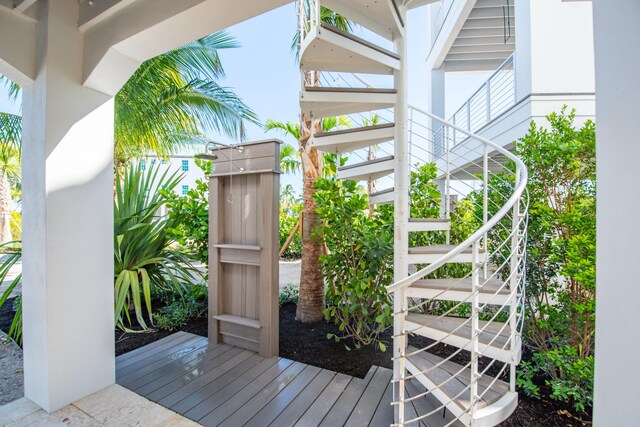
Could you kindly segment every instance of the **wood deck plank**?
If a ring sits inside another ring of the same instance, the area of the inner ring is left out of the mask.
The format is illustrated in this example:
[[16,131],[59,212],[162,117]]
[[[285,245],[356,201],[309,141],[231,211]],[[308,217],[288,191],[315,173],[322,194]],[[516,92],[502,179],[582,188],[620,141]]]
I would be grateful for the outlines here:
[[347,420],[360,399],[364,391],[375,374],[378,368],[373,366],[369,371],[364,379],[355,379],[351,381],[340,397],[327,414],[319,426],[323,427],[329,427],[342,426]]
[[119,384],[132,390],[136,389],[158,377],[159,374],[155,374],[155,371],[162,368],[168,369],[181,367],[200,357],[206,356],[208,353],[207,339],[203,339],[196,347],[194,347],[192,352],[184,354],[180,357],[175,358],[167,363],[163,360],[158,361],[147,365],[130,374],[117,379]]
[[[302,417],[309,408],[319,397],[336,375],[334,371],[323,370],[307,385],[303,391],[298,394],[284,410],[280,412],[270,425],[276,427],[291,427]],[[254,424],[258,427],[260,424]]]
[[249,369],[263,359],[263,358],[248,350],[244,351],[226,362],[214,367],[212,370],[205,371],[203,375],[195,376],[191,372],[179,379],[145,396],[149,399],[157,402],[166,407],[171,407],[179,403],[184,399],[200,390],[224,375],[231,376],[237,376]]
[[116,357],[116,367],[118,367],[125,361],[137,355],[150,352],[154,348],[185,335],[188,335],[188,333],[181,331],[175,333],[155,341],[142,347],[140,347],[120,355]]
[[169,349],[174,348],[178,348],[185,342],[197,340],[201,337],[191,334],[183,334],[175,339],[164,342],[159,345],[152,348],[147,352],[141,352],[127,359],[122,361],[116,365],[116,374],[120,373],[128,368],[132,365],[156,355],[156,354],[165,352]]
[[196,336],[186,336],[184,340],[181,338],[167,343],[166,346],[157,347],[153,353],[148,355],[141,354],[128,362],[127,366],[119,367],[116,371],[116,377],[118,380],[148,365],[161,360],[168,362],[176,358],[176,355],[183,354],[190,351],[200,343],[204,337]]
[[[322,369],[314,366],[306,365],[301,372],[286,385],[282,388],[282,384],[272,383],[251,400],[251,402],[226,420],[221,426],[228,427],[232,427],[238,425],[245,427],[264,427],[270,423],[291,404],[294,399],[309,385]],[[260,409],[258,407],[266,401],[268,402]]]
[[[388,426],[393,420],[391,370],[373,366],[363,380],[286,359],[273,358],[265,359],[252,351],[222,344],[210,347],[202,342],[205,338],[186,333],[179,333],[149,345],[149,356],[141,349],[120,360],[127,364],[120,370],[119,383],[145,397],[206,426],[291,427]],[[411,425],[426,427],[441,427],[445,425],[460,426],[448,410],[445,414],[435,396],[426,395],[405,404],[405,421],[433,411],[432,416]],[[406,382],[406,397],[413,397],[425,391],[424,386],[415,380]]]
[[379,367],[371,381],[368,385],[347,421],[345,424],[346,427],[364,427],[368,426],[374,413],[380,402],[387,386],[390,382],[392,375],[392,370]]
[[207,358],[201,357],[184,364],[181,368],[177,369],[158,370],[156,379],[138,388],[132,390],[145,396],[174,381],[179,381],[186,373],[196,377],[202,375],[213,367],[224,363],[242,352],[241,348],[226,346],[218,346],[205,355]]
[[[226,402],[249,385],[254,383],[263,377],[272,380],[294,362],[286,359],[277,359],[274,364],[274,359],[266,359],[254,368],[242,375],[233,379],[233,381],[225,387],[217,390],[203,390],[209,393],[209,395],[200,400],[202,396],[197,394],[186,399],[178,405],[175,406],[177,412],[182,413],[187,417],[194,420],[200,420]],[[195,398],[201,401],[188,410],[183,412],[182,407],[191,405],[190,400]]]
[[[295,423],[295,427],[307,427],[318,426],[352,380],[354,378],[344,374],[338,373],[331,381],[298,421]],[[277,424],[278,418],[272,425],[275,427],[280,427],[280,424]],[[282,425],[284,427],[287,425],[284,421]]]
[[371,420],[370,425],[372,427],[387,427],[393,422],[394,412],[394,408],[391,404],[393,397],[393,384],[389,382],[384,392],[383,396],[376,409]]
[[262,375],[245,387],[214,410],[198,421],[198,422],[206,427],[210,427],[217,426],[226,420],[238,411],[244,412],[244,409],[248,407],[256,407],[261,408],[260,404],[264,395],[268,395],[272,390],[276,390],[287,385],[307,366],[298,362],[293,362],[283,370],[273,369]]

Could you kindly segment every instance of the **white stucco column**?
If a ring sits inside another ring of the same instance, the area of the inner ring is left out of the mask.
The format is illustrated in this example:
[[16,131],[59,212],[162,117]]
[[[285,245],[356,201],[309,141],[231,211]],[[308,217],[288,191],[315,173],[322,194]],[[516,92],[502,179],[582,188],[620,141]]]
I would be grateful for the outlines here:
[[80,398],[114,383],[113,280],[113,104],[111,97],[82,87],[83,48],[82,37],[77,28],[78,0],[41,0],[37,37],[37,69],[35,81],[23,89],[23,228],[24,264],[23,291],[25,396],[48,411],[54,411]]
[[593,0],[596,62],[596,125],[598,198],[597,203],[597,248],[596,355],[594,423],[596,427],[638,425],[638,403],[640,399],[640,372],[635,364],[640,350],[640,333],[638,315],[638,303],[640,296],[637,265],[640,258],[640,207],[637,172],[640,155],[640,141],[638,130],[638,118],[640,114],[640,86],[637,81],[640,68],[640,24],[640,3],[636,0],[617,0],[614,5],[608,0]]
[[429,82],[429,95],[428,99],[429,107],[429,111],[440,117],[445,117],[445,66],[438,67],[440,68],[428,70]]

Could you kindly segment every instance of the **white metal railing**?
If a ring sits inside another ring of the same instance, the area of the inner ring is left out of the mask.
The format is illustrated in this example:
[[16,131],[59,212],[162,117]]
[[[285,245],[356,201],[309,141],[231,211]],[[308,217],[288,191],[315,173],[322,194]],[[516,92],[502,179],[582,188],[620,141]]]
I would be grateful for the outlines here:
[[[528,202],[526,193],[527,171],[523,162],[512,153],[488,140],[418,108],[412,108],[412,119],[409,124],[412,153],[419,149],[425,158],[432,159],[435,154],[428,152],[434,147],[433,128],[445,128],[443,143],[445,150],[437,164],[439,176],[444,178],[444,215],[451,217],[451,200],[456,195],[463,196],[474,190],[482,194],[481,213],[475,213],[476,221],[482,225],[435,262],[386,288],[393,294],[394,300],[399,298],[403,309],[394,311],[394,320],[401,325],[401,333],[394,335],[394,345],[405,349],[409,335],[451,316],[460,316],[459,311],[464,306],[470,306],[469,314],[456,329],[443,338],[412,352],[403,351],[393,360],[402,374],[393,380],[398,389],[404,389],[406,381],[423,376],[427,378],[432,371],[440,369],[455,358],[461,370],[450,377],[468,378],[467,385],[453,398],[442,391],[450,379],[432,385],[426,392],[395,400],[393,404],[401,407],[420,397],[433,395],[442,403],[439,407],[410,419],[396,419],[396,425],[402,426],[425,420],[446,408],[452,416],[446,425],[473,425],[481,399],[501,377],[508,377],[509,391],[515,392],[515,372],[520,350],[519,338],[523,320],[524,298],[524,271]],[[470,271],[440,295],[452,290],[462,281],[471,279],[471,291],[466,298],[437,312],[435,317],[412,330],[407,328],[405,317],[409,314],[426,309],[434,300],[413,300],[406,296],[407,289],[417,281],[436,273],[465,251],[471,252],[472,261]],[[463,328],[471,329],[471,337],[466,344],[451,352],[447,358],[421,371],[411,360],[422,352],[431,350]],[[509,354],[508,359],[494,359],[481,366],[479,357],[492,347]],[[481,334],[491,331],[496,334],[490,342],[480,341]],[[465,141],[454,144],[453,131],[466,135]],[[464,356],[462,349],[469,352],[467,364],[459,364],[459,359]],[[510,168],[492,154],[498,154],[512,163]],[[507,302],[499,301],[500,293],[508,292]],[[494,292],[490,293],[482,288],[491,282]],[[500,345],[497,341],[499,336],[509,335]],[[453,177],[453,165],[457,166]],[[416,115],[423,117],[416,121]],[[480,254],[487,254],[482,260]],[[403,409],[397,413],[406,414]]]
[[[511,54],[499,67],[463,105],[449,118],[449,122],[461,128],[471,132],[476,132],[517,103],[516,84],[516,78],[514,66],[514,54]],[[449,129],[443,125],[435,131],[433,152],[438,156],[444,153],[444,140],[450,137],[454,146],[467,139],[468,135],[453,128]],[[448,129],[452,135],[444,134]]]

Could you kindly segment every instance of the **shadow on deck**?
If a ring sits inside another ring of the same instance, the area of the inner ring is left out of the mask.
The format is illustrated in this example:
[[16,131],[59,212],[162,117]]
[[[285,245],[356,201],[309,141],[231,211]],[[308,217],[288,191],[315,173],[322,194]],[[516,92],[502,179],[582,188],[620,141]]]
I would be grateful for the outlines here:
[[[389,426],[393,420],[391,370],[373,366],[364,379],[357,378],[282,358],[264,358],[251,351],[223,344],[208,347],[207,338],[183,332],[179,332],[116,358],[116,371],[117,383],[149,399],[205,426],[328,426]],[[440,405],[420,397],[406,406],[408,418],[427,413]],[[428,418],[428,427],[443,425],[451,421],[450,416],[443,417],[441,410]],[[410,396],[419,393],[419,388],[411,382],[406,388]]]

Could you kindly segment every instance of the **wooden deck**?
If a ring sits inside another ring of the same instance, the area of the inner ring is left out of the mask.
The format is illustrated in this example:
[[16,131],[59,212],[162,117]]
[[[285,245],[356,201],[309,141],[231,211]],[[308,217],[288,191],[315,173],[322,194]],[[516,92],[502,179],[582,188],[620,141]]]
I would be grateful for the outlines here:
[[[264,358],[251,351],[223,344],[210,348],[205,337],[179,332],[116,358],[116,371],[117,383],[205,426],[328,426],[388,426],[393,420],[391,377],[391,370],[373,366],[364,379],[357,378],[282,358]],[[423,414],[438,406],[422,397],[407,405],[408,417],[414,417],[417,409]],[[449,414],[444,418],[441,410],[420,425],[432,427],[446,424],[451,420]],[[411,396],[420,391],[416,385],[408,384],[407,391]]]

